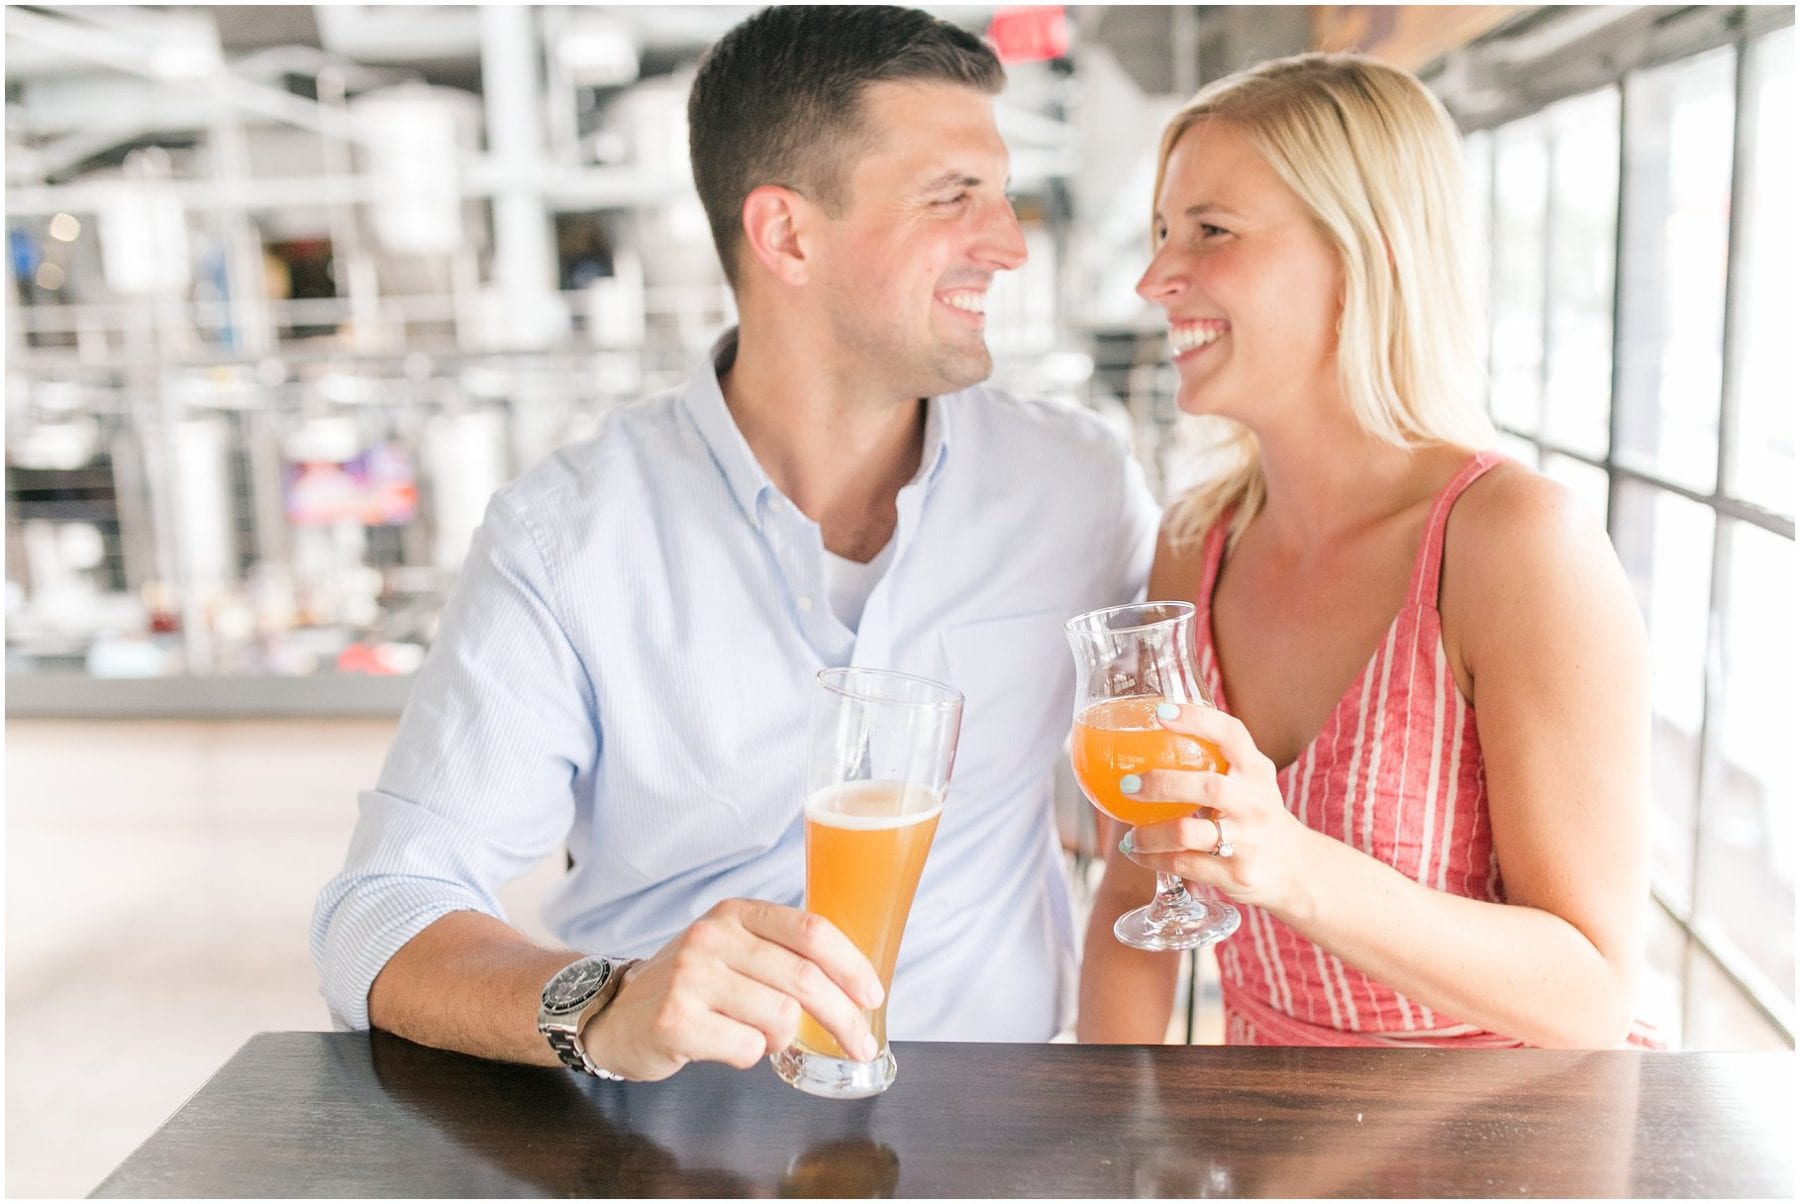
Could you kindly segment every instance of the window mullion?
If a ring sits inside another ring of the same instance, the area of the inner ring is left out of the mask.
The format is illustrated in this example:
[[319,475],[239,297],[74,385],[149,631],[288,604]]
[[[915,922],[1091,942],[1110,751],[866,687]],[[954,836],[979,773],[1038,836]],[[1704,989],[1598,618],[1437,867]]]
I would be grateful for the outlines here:
[[[1725,617],[1728,609],[1731,534],[1719,501],[1724,493],[1730,443],[1726,426],[1733,382],[1731,355],[1734,346],[1733,295],[1738,277],[1738,258],[1743,217],[1743,187],[1747,173],[1748,147],[1743,138],[1748,81],[1748,43],[1740,37],[1734,49],[1734,133],[1727,229],[1727,276],[1724,301],[1716,474],[1711,504],[1714,522],[1702,687],[1702,706],[1697,749],[1694,817],[1690,855],[1691,908],[1696,926],[1702,919],[1702,874],[1704,833],[1711,808],[1708,785],[1715,772],[1717,718],[1715,713],[1724,696]],[[1688,1028],[1689,1009],[1684,1005],[1684,1031]],[[1733,975],[1733,979],[1742,991],[1746,986]]]
[[1743,33],[1741,16],[1739,22],[1740,35],[1735,48],[1733,157],[1727,227],[1727,268],[1723,315],[1720,411],[1718,434],[1718,462],[1714,492],[1716,497],[1738,496],[1727,488],[1728,471],[1733,459],[1738,431],[1739,398],[1737,354],[1739,338],[1741,263],[1749,181],[1750,160],[1754,150],[1756,107],[1751,92],[1751,42]]
[[1541,126],[1538,135],[1544,160],[1543,189],[1539,218],[1542,235],[1540,251],[1541,285],[1539,295],[1539,360],[1537,376],[1535,429],[1542,435],[1549,431],[1548,392],[1553,344],[1553,314],[1552,293],[1555,281],[1554,262],[1556,243],[1555,216],[1556,163],[1555,158],[1555,124],[1546,112],[1533,119]]
[[1628,146],[1629,93],[1622,75],[1613,85],[1619,96],[1618,118],[1617,199],[1614,224],[1613,287],[1612,299],[1610,393],[1608,404],[1607,440],[1602,466],[1608,474],[1608,498],[1606,525],[1609,536],[1616,544],[1621,477],[1617,469],[1617,452],[1620,442],[1620,399],[1623,377],[1624,342],[1621,334],[1624,314],[1625,253],[1627,224],[1624,210],[1629,203]]

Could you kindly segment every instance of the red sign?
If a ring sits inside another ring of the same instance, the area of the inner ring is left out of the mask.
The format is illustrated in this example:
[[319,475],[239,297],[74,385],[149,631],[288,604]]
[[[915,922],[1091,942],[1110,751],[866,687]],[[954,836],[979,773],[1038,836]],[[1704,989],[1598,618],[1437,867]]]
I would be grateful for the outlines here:
[[995,12],[986,33],[1003,63],[1009,64],[1042,61],[1064,57],[1068,54],[1070,43],[1069,27],[1064,6],[1032,6],[1028,7],[1001,7]]

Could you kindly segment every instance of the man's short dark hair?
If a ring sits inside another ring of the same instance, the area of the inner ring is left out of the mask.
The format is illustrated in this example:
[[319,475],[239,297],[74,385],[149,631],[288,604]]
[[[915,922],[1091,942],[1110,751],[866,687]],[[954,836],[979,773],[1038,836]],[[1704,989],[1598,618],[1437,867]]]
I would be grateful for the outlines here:
[[700,65],[688,103],[690,153],[694,178],[726,276],[735,286],[743,204],[751,190],[769,183],[791,187],[836,216],[847,201],[848,173],[856,150],[868,143],[860,96],[870,83],[907,81],[958,84],[995,95],[1004,85],[1004,72],[994,52],[973,34],[921,11],[899,6],[772,6],[741,22],[708,51]]

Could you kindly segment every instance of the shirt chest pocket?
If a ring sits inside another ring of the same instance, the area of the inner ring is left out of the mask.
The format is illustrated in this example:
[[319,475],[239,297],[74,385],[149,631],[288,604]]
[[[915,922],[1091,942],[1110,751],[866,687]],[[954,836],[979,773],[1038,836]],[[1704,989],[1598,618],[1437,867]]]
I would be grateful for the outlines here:
[[1058,754],[1072,714],[1073,665],[1063,637],[1064,614],[1058,609],[1044,609],[968,623],[945,629],[943,639],[949,682],[966,695],[954,780],[963,798],[993,796],[1045,771]]

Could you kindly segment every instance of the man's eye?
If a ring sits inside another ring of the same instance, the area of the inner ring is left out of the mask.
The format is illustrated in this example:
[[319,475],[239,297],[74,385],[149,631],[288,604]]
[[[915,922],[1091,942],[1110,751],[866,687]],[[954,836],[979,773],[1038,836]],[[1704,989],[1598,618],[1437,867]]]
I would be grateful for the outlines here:
[[1225,229],[1218,226],[1205,223],[1201,223],[1199,227],[1201,232],[1204,237],[1211,237],[1228,233],[1230,232]]
[[964,192],[951,197],[941,198],[933,202],[940,207],[946,207],[958,205],[967,199],[968,194]]

